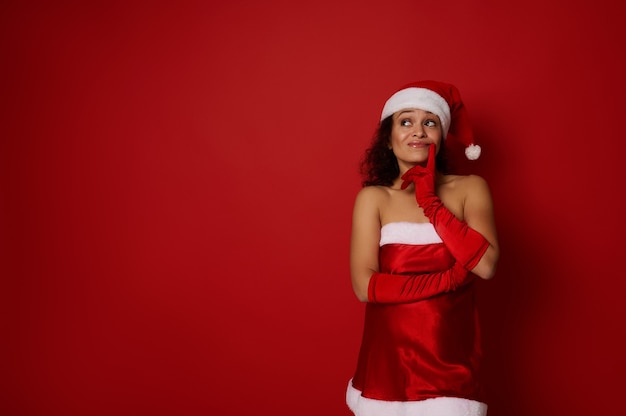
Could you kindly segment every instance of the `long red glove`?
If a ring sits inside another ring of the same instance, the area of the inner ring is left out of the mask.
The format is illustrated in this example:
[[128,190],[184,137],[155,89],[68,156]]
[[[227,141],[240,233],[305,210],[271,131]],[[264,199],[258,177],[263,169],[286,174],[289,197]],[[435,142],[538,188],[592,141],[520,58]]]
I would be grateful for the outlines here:
[[374,303],[408,303],[422,300],[443,293],[452,291],[470,282],[474,279],[474,275],[469,273],[462,265],[457,262],[449,269],[437,272],[409,275],[378,273],[374,273],[369,281],[368,290],[368,301]]
[[403,182],[401,188],[405,189],[412,181],[415,185],[415,193],[417,202],[431,222],[442,240],[454,258],[469,270],[473,269],[480,260],[489,246],[489,242],[479,233],[471,228],[463,221],[458,220],[443,204],[439,197],[435,193],[435,145],[431,144],[429,150],[429,156],[426,168],[418,165],[410,169],[402,176]]

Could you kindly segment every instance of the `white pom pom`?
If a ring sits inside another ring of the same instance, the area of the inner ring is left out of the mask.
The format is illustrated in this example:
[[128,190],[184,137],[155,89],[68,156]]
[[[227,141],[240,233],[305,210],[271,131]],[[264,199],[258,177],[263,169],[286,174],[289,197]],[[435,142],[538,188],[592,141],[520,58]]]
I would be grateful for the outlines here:
[[481,154],[481,146],[472,144],[465,148],[465,154],[468,160],[475,160],[479,158]]

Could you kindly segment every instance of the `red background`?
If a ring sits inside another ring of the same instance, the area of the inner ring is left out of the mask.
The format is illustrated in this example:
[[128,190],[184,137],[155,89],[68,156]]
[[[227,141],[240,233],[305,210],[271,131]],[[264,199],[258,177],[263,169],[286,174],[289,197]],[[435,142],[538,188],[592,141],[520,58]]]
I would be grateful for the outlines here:
[[449,2],[391,1],[231,1],[225,2],[45,2],[3,2],[0,6],[1,99],[0,156],[0,227],[2,315],[0,415],[134,415],[199,414],[350,415],[344,403],[345,386],[354,369],[361,335],[363,307],[351,292],[348,265],[350,221],[353,198],[359,187],[357,164],[373,132],[383,102],[394,89],[410,81],[432,78],[454,83],[462,90],[484,157],[463,169],[485,176],[492,189],[503,256],[495,279],[479,283],[490,416],[614,414],[622,406],[624,355],[623,185],[625,66],[623,59],[625,2],[617,0],[504,2],[484,0]]

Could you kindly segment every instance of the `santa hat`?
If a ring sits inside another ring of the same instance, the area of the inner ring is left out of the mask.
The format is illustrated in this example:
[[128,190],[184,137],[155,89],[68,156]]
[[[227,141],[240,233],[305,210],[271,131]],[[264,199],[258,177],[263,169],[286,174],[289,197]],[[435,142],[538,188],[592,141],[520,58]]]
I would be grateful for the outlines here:
[[472,131],[467,112],[457,88],[453,85],[441,82],[427,80],[409,84],[403,87],[391,96],[384,105],[381,116],[381,121],[399,110],[410,108],[416,108],[431,112],[437,115],[442,123],[443,137],[448,143],[456,141],[465,145],[465,154],[468,160],[477,160],[482,152],[480,146],[475,144]]

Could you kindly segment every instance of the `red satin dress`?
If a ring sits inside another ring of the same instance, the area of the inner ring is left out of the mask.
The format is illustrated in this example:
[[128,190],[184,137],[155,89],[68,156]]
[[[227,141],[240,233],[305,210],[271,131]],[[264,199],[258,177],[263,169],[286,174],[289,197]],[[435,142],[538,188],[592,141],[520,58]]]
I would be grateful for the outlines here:
[[[487,407],[481,400],[481,389],[478,380],[479,363],[481,355],[479,325],[474,295],[474,284],[469,284],[455,291],[441,294],[417,302],[398,304],[366,304],[363,336],[356,370],[348,387],[347,404],[357,416],[394,415],[416,416],[420,415],[471,416],[485,415]],[[448,269],[455,262],[430,223],[390,223],[381,229],[380,272],[398,274],[430,272]]]

